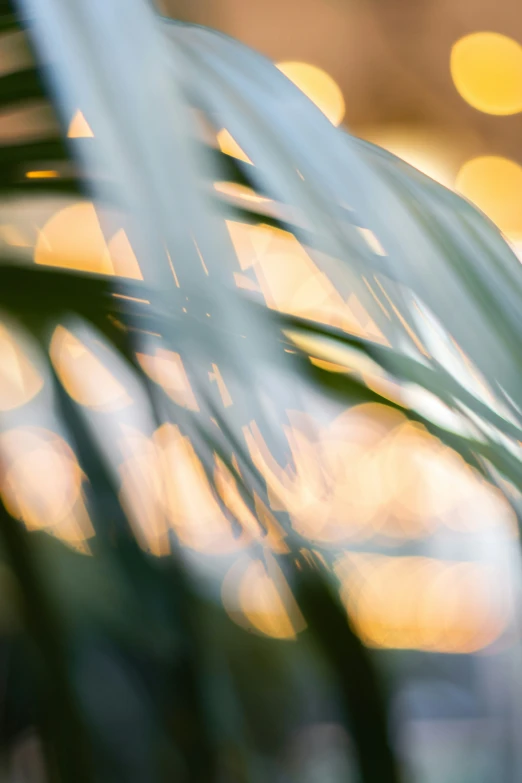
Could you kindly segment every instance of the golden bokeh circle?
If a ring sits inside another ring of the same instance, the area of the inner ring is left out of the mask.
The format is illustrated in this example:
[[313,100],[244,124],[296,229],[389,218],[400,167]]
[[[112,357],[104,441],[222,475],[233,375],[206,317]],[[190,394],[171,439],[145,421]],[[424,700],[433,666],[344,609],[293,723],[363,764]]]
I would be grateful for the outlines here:
[[494,32],[475,32],[461,38],[453,45],[450,58],[450,70],[455,87],[463,99],[477,110],[494,115],[510,115],[522,111],[522,46],[510,37]]
[[306,95],[325,115],[333,125],[338,126],[341,122],[345,113],[345,104],[342,92],[333,78],[319,67],[307,63],[291,61],[278,63],[276,67]]
[[16,518],[22,519],[29,529],[56,528],[72,511],[81,491],[82,473],[72,449],[62,438],[52,431],[33,426],[26,426],[9,430],[0,436],[0,447],[3,459],[2,471],[0,473],[0,493],[7,509]]
[[511,239],[519,239],[522,235],[522,211],[520,207],[522,200],[522,167],[513,161],[499,156],[481,156],[467,161],[459,171],[456,181],[456,189],[480,209]]

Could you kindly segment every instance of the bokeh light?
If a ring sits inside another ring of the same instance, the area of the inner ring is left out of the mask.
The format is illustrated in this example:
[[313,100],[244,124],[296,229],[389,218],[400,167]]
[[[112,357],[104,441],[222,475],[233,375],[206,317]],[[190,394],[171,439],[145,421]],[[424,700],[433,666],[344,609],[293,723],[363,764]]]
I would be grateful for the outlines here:
[[118,275],[134,279],[142,279],[141,271],[125,231],[120,228],[107,244],[94,205],[90,202],[79,202],[67,206],[52,215],[39,232],[34,251],[34,259],[37,264],[108,275]]
[[16,339],[11,331],[0,323],[0,411],[9,411],[27,404],[32,398],[36,396],[43,386],[43,379],[21,346],[19,335]]
[[78,110],[73,117],[70,123],[67,134],[68,138],[92,138],[94,135],[86,119],[82,112]]
[[99,224],[95,209],[92,203],[85,202],[68,206],[52,216],[39,233],[34,255],[35,263],[50,266],[55,266],[110,275],[114,275],[114,268],[107,245]]
[[[245,547],[248,541],[242,530],[234,530],[220,503],[220,498],[213,490],[203,464],[197,455],[189,438],[182,435],[178,427],[166,423],[155,432],[152,440],[126,426],[121,442],[122,452],[126,457],[120,469],[122,480],[122,493],[142,546],[158,554],[168,547],[167,532],[171,527],[182,544],[196,551],[216,555],[237,551]],[[216,465],[218,483],[226,506],[231,505],[233,510],[243,512],[244,504],[236,488],[228,482],[222,468]]]
[[297,411],[286,411],[291,425],[284,428],[293,461],[286,466],[279,465],[270,453],[255,422],[244,428],[244,435],[252,460],[266,481],[272,510],[289,512],[294,530],[311,540],[326,545],[376,539],[383,541],[424,539],[443,529],[471,532],[494,528],[512,537],[516,524],[512,509],[496,489],[475,474],[457,453],[444,446],[421,425],[411,422],[398,410],[379,403],[364,403],[347,410],[327,426],[322,426]]
[[87,551],[86,540],[95,535],[81,495],[82,473],[74,453],[67,443],[54,432],[38,427],[27,426],[10,430],[0,435],[0,449],[2,469],[0,480],[0,489],[3,501],[12,515],[22,520],[30,530],[44,529],[81,551]]
[[181,358],[180,354],[161,348],[156,348],[154,355],[138,353],[137,358],[143,369],[152,380],[163,388],[170,398],[179,405],[194,411],[199,411],[198,404],[190,383]]
[[267,558],[267,566],[260,560],[252,560],[247,556],[236,561],[227,574],[222,586],[222,600],[229,616],[239,625],[276,639],[285,640],[294,640],[299,632],[305,628],[305,622],[286,581],[280,569],[272,558]]
[[59,178],[59,173],[55,170],[41,169],[39,170],[30,170],[26,172],[26,178],[31,179],[48,179]]
[[[334,326],[378,342],[386,342],[384,336],[356,295],[351,293],[345,302],[330,280],[319,268],[303,245],[289,232],[266,225],[255,226],[227,219],[227,227],[242,271],[252,270],[268,307],[284,312]],[[365,236],[365,241],[371,241],[374,249],[380,250],[381,246],[371,233]],[[250,285],[241,277],[237,281],[240,287],[252,287],[254,281],[250,279]]]
[[301,90],[323,113],[333,125],[337,126],[341,123],[345,113],[345,104],[342,92],[332,77],[322,69],[309,63],[289,61],[277,63],[277,68]]
[[459,171],[456,181],[456,189],[480,209],[511,239],[522,238],[522,211],[520,207],[522,200],[522,166],[509,159],[497,156],[482,156],[467,161]]
[[122,424],[122,436],[119,444],[123,460],[120,466],[122,500],[129,513],[138,540],[143,548],[157,555],[164,555],[170,551],[169,530],[174,532],[181,544],[195,551],[213,556],[236,553],[254,542],[276,553],[287,553],[286,535],[274,515],[257,494],[253,494],[254,510],[247,506],[238,488],[236,478],[220,458],[215,455],[212,473],[213,489],[210,479],[189,438],[183,435],[175,425],[166,424],[157,429],[151,438],[130,425]]
[[[0,496],[15,520],[11,528],[31,544],[42,593],[40,626],[32,604],[17,639],[6,637],[8,711],[25,712],[24,663],[11,667],[11,644],[34,630],[44,657],[29,665],[29,719],[42,712],[35,701],[40,670],[55,698],[57,729],[72,703],[80,731],[55,736],[48,758],[88,769],[81,733],[87,731],[87,755],[111,772],[130,770],[140,777],[235,780],[271,776],[281,781],[390,780],[401,777],[483,780],[465,765],[441,773],[437,763],[466,732],[486,756],[492,746],[501,758],[486,768],[498,780],[517,756],[516,666],[520,651],[517,516],[522,500],[516,479],[522,409],[509,367],[509,338],[497,357],[491,347],[510,330],[494,324],[484,355],[474,352],[475,325],[444,296],[458,260],[448,254],[471,207],[366,141],[375,141],[439,182],[459,190],[492,218],[513,244],[522,245],[522,168],[513,160],[484,154],[512,155],[516,118],[485,117],[522,112],[522,46],[496,32],[467,35],[452,47],[450,80],[449,42],[488,21],[449,17],[448,29],[432,32],[436,4],[298,4],[283,10],[278,28],[241,0],[217,0],[214,21],[223,29],[233,21],[235,42],[187,27],[170,26],[159,47],[178,47],[173,59],[198,65],[180,91],[135,90],[143,104],[133,115],[128,85],[140,70],[112,69],[113,109],[89,95],[89,69],[70,69],[81,77],[74,104],[62,93],[34,101],[52,122],[27,118],[28,144],[7,109],[0,121],[5,167],[0,237],[4,263],[7,280],[42,279],[42,300],[33,314],[31,286],[13,293],[13,323],[0,324]],[[88,300],[103,321],[45,294],[45,284],[96,290],[92,275],[104,275],[105,307]],[[223,220],[238,260],[222,277],[207,250],[215,246],[218,260]],[[107,53],[111,33],[97,4],[93,54]],[[330,74],[298,57],[329,65],[349,96],[350,136],[339,128],[346,114],[343,93]],[[124,66],[127,24],[115,25],[113,61]],[[317,125],[300,128],[295,104],[315,115]],[[241,38],[280,63],[268,61],[241,52]],[[382,664],[385,677],[384,717],[375,712]],[[321,580],[344,606],[336,623]],[[109,334],[118,334],[140,366],[127,362]],[[241,124],[251,99],[264,122]],[[492,264],[498,237],[482,225]],[[33,92],[32,64],[17,85]],[[429,756],[418,751],[418,733],[429,735]],[[285,153],[299,144],[299,172]],[[93,558],[78,558],[50,536]],[[153,17],[144,42],[164,23]],[[481,402],[500,417],[478,416]],[[153,44],[145,67],[156,73]],[[445,372],[474,396],[460,394]],[[13,734],[15,753],[26,734]],[[240,291],[219,290],[229,279]],[[57,47],[68,58],[78,47]],[[7,738],[5,770],[13,754]],[[381,774],[369,773],[372,755]],[[25,601],[24,574],[16,574]]]
[[448,187],[453,187],[456,172],[466,150],[466,138],[461,131],[457,134],[441,127],[425,124],[391,123],[367,126],[361,130],[361,135],[367,140],[383,148],[436,181]]
[[452,48],[450,62],[451,74],[456,88],[463,99],[476,109],[494,115],[509,115],[522,111],[522,46],[511,38],[496,32],[476,32],[465,36],[456,42]]
[[[100,412],[112,412],[123,409],[130,405],[132,401],[124,386],[83,342],[64,327],[60,325],[55,330],[52,337],[49,350],[51,360],[61,382],[68,393],[74,400],[80,404]],[[110,365],[111,354],[107,353],[107,358]]]
[[221,129],[217,135],[217,139],[218,145],[222,152],[250,164],[253,162],[250,159],[231,135],[226,129]]
[[415,649],[434,652],[468,654],[485,648],[499,638],[507,626],[511,613],[511,599],[505,583],[492,568],[476,562],[445,561],[423,557],[390,557],[376,554],[350,553],[340,558],[335,569],[342,582],[342,594],[349,614],[364,642],[370,646],[392,649]]
[[121,488],[120,498],[123,506],[126,510],[136,538],[142,548],[157,556],[167,555],[171,550],[168,535],[169,528],[166,513],[165,470],[161,455],[154,440],[148,438],[140,431],[122,424],[122,436],[119,443],[124,459],[120,466]]

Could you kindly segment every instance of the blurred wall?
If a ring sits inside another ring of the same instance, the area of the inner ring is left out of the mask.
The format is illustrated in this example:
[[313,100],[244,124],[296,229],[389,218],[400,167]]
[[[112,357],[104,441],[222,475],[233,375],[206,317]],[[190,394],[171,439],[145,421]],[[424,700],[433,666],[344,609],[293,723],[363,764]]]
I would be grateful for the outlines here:
[[401,147],[409,147],[413,160],[431,157],[435,166],[445,170],[441,179],[450,184],[464,160],[479,155],[501,155],[522,163],[522,114],[500,117],[481,113],[464,102],[453,85],[449,65],[452,44],[465,34],[483,30],[500,32],[522,43],[522,8],[520,0],[261,0],[162,0],[165,12],[174,17],[215,27],[241,40],[275,60],[301,60],[320,66],[333,76],[343,90],[346,102],[345,122],[352,131],[401,153]]

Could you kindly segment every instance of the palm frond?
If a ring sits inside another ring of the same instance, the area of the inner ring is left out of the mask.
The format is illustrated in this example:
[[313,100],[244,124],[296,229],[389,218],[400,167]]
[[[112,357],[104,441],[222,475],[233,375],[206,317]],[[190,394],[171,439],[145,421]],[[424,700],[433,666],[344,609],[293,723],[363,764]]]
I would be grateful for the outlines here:
[[[253,757],[248,737],[237,730],[239,705],[229,707],[227,728],[218,731],[215,702],[204,696],[221,682],[231,704],[237,697],[227,675],[229,664],[225,650],[217,675],[202,648],[220,638],[220,632],[200,631],[196,616],[207,629],[210,610],[193,578],[191,560],[173,534],[168,537],[169,559],[157,561],[139,547],[120,492],[116,444],[118,418],[92,412],[71,398],[49,356],[49,338],[58,324],[71,319],[120,357],[140,393],[140,416],[152,432],[173,423],[193,444],[217,507],[263,562],[269,532],[258,511],[260,501],[270,509],[271,489],[246,443],[245,428],[255,421],[275,462],[282,466],[292,459],[282,428],[288,408],[305,407],[312,392],[343,409],[367,401],[398,409],[457,452],[475,470],[504,490],[504,479],[520,491],[521,393],[518,350],[522,285],[518,262],[495,227],[469,204],[384,151],[336,129],[264,57],[211,30],[160,20],[145,1],[19,0],[38,65],[0,76],[0,103],[4,110],[26,100],[44,100],[56,114],[56,131],[28,143],[8,144],[0,149],[0,190],[5,203],[14,208],[27,198],[33,205],[53,195],[93,198],[106,234],[113,226],[105,207],[117,207],[136,228],[136,251],[142,281],[22,265],[11,247],[0,248],[0,306],[32,335],[64,430],[88,482],[84,492],[95,533],[92,564],[84,567],[87,589],[74,608],[123,646],[136,644],[176,689],[184,677],[189,684],[180,701],[199,740],[186,736],[168,707],[156,717],[159,734],[168,746],[169,719],[182,761],[170,759],[169,771],[185,768],[191,781],[214,778],[230,741],[244,762],[244,780],[264,776],[263,764]],[[311,638],[332,667],[342,695],[343,716],[356,741],[362,780],[397,781],[400,775],[386,726],[386,710],[370,657],[343,615],[333,572],[318,565],[321,545],[298,534],[287,510],[273,512],[288,552],[272,553],[294,589]],[[237,258],[226,221],[276,228],[293,236],[343,298],[356,295],[384,340],[380,341],[288,311],[268,308],[236,287]],[[1,525],[7,557],[25,590],[28,629],[41,652],[57,710],[52,729],[61,780],[93,779],[83,765],[83,729],[76,713],[75,670],[59,638],[69,628],[49,615],[45,585],[40,588],[27,534],[4,508]],[[180,354],[197,401],[197,411],[184,409],[142,370],[138,356],[151,354],[158,347]],[[262,537],[251,535],[223,498],[216,475],[216,457],[232,477],[245,510],[259,521]],[[247,164],[219,151],[214,136],[220,128],[226,128],[252,161]],[[65,138],[69,121],[79,106],[88,118],[93,138]],[[265,201],[229,198],[213,186],[221,182],[248,187]],[[368,382],[368,365],[401,390],[396,402]],[[226,408],[207,374],[211,365],[218,365],[234,404]],[[103,570],[121,611],[109,612],[94,584]],[[438,403],[443,419],[417,404],[420,390]],[[19,29],[10,5],[4,5],[0,31]],[[54,557],[75,565],[82,557],[63,548]],[[90,744],[111,755],[105,744],[87,729]],[[486,392],[477,388],[469,364],[484,380]],[[56,172],[54,177],[26,177],[30,170]],[[357,671],[355,679],[342,663],[349,658]],[[64,721],[74,737],[55,729]]]

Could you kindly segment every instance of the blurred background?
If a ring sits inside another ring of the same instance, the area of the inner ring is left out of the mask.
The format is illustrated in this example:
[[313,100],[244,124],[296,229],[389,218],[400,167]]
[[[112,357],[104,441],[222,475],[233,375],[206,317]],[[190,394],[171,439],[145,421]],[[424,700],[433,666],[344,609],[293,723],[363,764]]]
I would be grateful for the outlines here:
[[[517,0],[364,0],[267,0],[247,3],[238,0],[160,0],[165,14],[184,20],[214,27],[248,44],[276,62],[303,62],[325,70],[340,88],[346,106],[342,121],[353,134],[381,145],[449,187],[456,187],[491,216],[515,243],[522,238],[522,154],[520,141],[522,130],[522,16]],[[475,34],[460,51],[453,49],[458,41]],[[497,34],[497,38],[475,35],[487,32]]]
[[[352,624],[375,662],[388,696],[390,734],[407,783],[514,783],[522,779],[522,693],[521,576],[517,520],[506,499],[448,447],[399,412],[373,402],[342,409],[307,391],[291,406],[281,380],[274,378],[271,399],[261,401],[284,433],[287,463],[276,460],[253,419],[241,427],[248,454],[268,484],[269,507],[257,498],[254,516],[245,506],[230,471],[216,459],[212,487],[197,444],[175,423],[156,424],[137,379],[98,330],[60,312],[46,335],[48,360],[22,325],[6,317],[0,326],[1,497],[8,511],[36,536],[54,593],[63,601],[77,656],[79,702],[116,755],[131,744],[139,757],[147,731],[156,738],[143,683],[148,677],[161,694],[173,643],[165,630],[161,591],[124,584],[122,564],[100,559],[81,459],[81,438],[73,437],[62,413],[73,400],[115,466],[118,494],[154,579],[179,544],[206,604],[208,653],[204,679],[221,721],[223,703],[234,717],[222,730],[226,740],[245,726],[252,757],[280,783],[359,781],[352,738],[344,723],[337,686],[306,633],[304,618],[276,559],[289,551],[276,514],[287,509],[293,526],[317,557],[326,552]],[[164,0],[159,9],[171,17],[216,28],[265,54],[317,104],[335,125],[385,148],[473,202],[495,222],[518,254],[522,250],[522,12],[516,0]],[[25,187],[45,179],[56,187],[37,200],[26,190],[0,204],[0,250],[18,262],[104,275],[138,285],[148,279],[135,220],[60,189],[74,168],[45,147],[36,164],[23,162],[14,172]],[[269,308],[331,324],[380,344],[387,341],[360,297],[336,287],[292,234],[235,220],[226,221],[237,259],[236,286],[257,294]],[[155,332],[145,332],[137,358],[145,376],[165,393],[177,416],[205,413],[203,387],[210,388],[220,412],[231,410],[238,393],[215,362],[170,350]],[[377,312],[394,313],[417,353],[436,358],[481,399],[489,400],[487,384],[470,359],[420,304],[411,325],[396,309],[392,291],[364,280]],[[50,137],[60,127],[49,107],[29,102],[0,117],[0,135],[5,145]],[[69,139],[88,147],[97,137],[89,111],[71,102],[61,118]],[[7,647],[18,630],[10,571],[3,569],[0,629]],[[4,75],[26,65],[18,31],[0,40],[0,66]],[[367,385],[393,401],[400,391],[371,366],[356,367]],[[211,141],[239,159],[245,155],[223,127]],[[128,780],[148,780],[148,761],[136,766],[130,753]],[[196,310],[176,276],[176,259],[168,259],[187,314]],[[360,229],[375,254],[385,254],[371,230]],[[34,780],[38,775],[15,765],[14,781]],[[136,287],[117,295],[149,306]],[[241,696],[230,707],[225,671]],[[233,764],[222,780],[246,780]],[[311,362],[336,372],[335,366],[311,354]],[[23,764],[31,757],[31,746],[24,745]],[[214,183],[225,196],[230,183]]]
[[[214,27],[260,51],[279,65],[325,112],[335,124],[342,124],[353,134],[384,147],[438,181],[470,199],[496,223],[518,254],[522,247],[522,11],[516,0],[265,0],[161,0],[163,13],[183,20]],[[358,561],[358,589],[370,593],[357,609],[357,585],[350,583],[353,617],[360,619],[357,628],[372,646],[405,648],[392,663],[400,683],[395,700],[394,728],[413,780],[437,783],[520,779],[522,770],[518,738],[520,723],[518,695],[520,687],[518,622],[514,622],[504,642],[481,645],[476,636],[477,655],[459,658],[449,638],[464,631],[466,623],[482,614],[494,591],[485,585],[481,598],[461,581],[427,574],[443,558],[474,558],[496,561],[494,581],[498,589],[501,572],[511,584],[501,600],[520,612],[516,546],[503,526],[481,540],[481,520],[493,517],[471,491],[459,513],[449,502],[442,515],[455,532],[420,533],[416,546],[405,542],[414,531],[403,519],[391,553],[389,539],[380,560]],[[408,474],[408,456],[404,456],[394,480],[396,490]],[[422,552],[433,559],[425,572],[420,562],[404,556]],[[466,516],[469,538],[455,531]],[[437,593],[442,604],[428,610],[426,605]],[[435,480],[434,468],[424,467],[424,478]],[[385,637],[368,639],[377,629],[380,623]],[[444,495],[447,488],[443,481],[434,493]],[[414,651],[430,648],[440,653],[428,655]],[[440,621],[438,644],[431,634]],[[420,488],[425,517],[427,493]],[[498,607],[491,611],[498,621],[503,611]],[[310,68],[321,69],[332,81]]]

